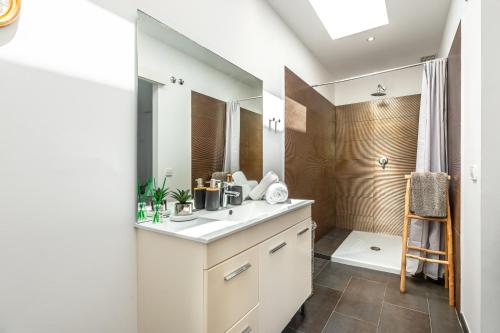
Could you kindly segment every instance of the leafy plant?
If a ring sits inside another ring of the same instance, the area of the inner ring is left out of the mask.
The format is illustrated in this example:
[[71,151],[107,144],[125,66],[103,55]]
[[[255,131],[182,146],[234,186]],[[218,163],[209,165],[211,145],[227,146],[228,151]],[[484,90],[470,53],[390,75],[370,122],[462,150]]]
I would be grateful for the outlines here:
[[156,180],[154,180],[154,184],[152,192],[152,199],[155,204],[160,204],[164,201],[167,196],[169,192],[169,188],[165,186],[166,182],[166,177],[165,177],[161,187],[157,187],[156,182]]
[[138,182],[137,191],[137,198],[138,202],[144,202],[147,196],[150,195],[151,191],[151,186],[152,182],[151,178],[148,177],[145,182],[146,183],[142,183]]
[[183,190],[177,189],[177,190],[171,193],[171,197],[176,200],[181,204],[184,204],[191,199],[191,195],[189,190]]

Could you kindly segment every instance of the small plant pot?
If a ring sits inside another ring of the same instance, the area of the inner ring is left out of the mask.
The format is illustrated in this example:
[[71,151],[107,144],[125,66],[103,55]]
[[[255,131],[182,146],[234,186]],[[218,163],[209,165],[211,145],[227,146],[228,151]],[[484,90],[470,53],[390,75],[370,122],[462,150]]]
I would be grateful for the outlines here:
[[175,215],[179,216],[183,216],[192,215],[193,207],[192,201],[188,203],[176,203],[175,206]]

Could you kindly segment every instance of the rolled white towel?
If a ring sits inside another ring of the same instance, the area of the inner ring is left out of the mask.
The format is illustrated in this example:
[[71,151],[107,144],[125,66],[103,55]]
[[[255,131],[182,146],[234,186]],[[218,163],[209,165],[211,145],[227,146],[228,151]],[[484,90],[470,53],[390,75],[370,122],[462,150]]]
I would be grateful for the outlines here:
[[270,185],[279,181],[279,177],[272,171],[269,171],[263,178],[259,184],[257,186],[253,188],[249,195],[252,200],[259,200],[263,197],[267,190]]
[[245,175],[242,171],[237,171],[232,174],[232,179],[235,184],[242,185],[247,183],[248,181]]
[[271,184],[268,188],[265,195],[265,198],[268,203],[271,204],[281,203],[287,201],[288,197],[288,190],[287,185],[281,182],[276,182],[278,183]]
[[258,184],[259,183],[255,180],[248,180],[246,184],[248,184],[248,185],[250,188],[251,189],[255,188]]
[[254,187],[258,185],[258,182],[253,180],[248,181],[245,175],[242,171],[237,171],[232,174],[232,178],[234,185],[238,185],[242,186],[242,190],[243,200],[246,200],[249,196],[249,194]]
[[249,195],[252,189],[251,188],[248,184],[242,184],[242,191],[243,200],[245,200],[249,198]]

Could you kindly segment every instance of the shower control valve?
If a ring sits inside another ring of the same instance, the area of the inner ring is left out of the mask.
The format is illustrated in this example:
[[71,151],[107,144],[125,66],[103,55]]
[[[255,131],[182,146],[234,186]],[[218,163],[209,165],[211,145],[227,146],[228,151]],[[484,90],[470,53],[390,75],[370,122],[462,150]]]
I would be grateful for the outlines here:
[[379,165],[383,168],[381,169],[385,169],[385,166],[388,164],[389,160],[387,156],[382,155],[382,156],[379,157],[378,161]]

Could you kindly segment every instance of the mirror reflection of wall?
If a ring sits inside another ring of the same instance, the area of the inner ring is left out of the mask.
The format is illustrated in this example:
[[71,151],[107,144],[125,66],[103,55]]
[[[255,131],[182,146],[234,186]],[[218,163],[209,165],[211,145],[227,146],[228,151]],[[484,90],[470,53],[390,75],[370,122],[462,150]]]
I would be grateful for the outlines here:
[[138,96],[137,100],[138,114],[138,156],[137,154],[138,161],[137,165],[138,169],[138,178],[142,180],[153,177],[153,107],[153,84],[147,81],[139,79],[138,82]]
[[[144,13],[139,12],[137,27],[137,46],[139,86],[138,107],[139,116],[138,141],[138,176],[142,182],[149,174],[158,179],[169,176],[167,182],[170,188],[192,188],[194,179],[201,178],[209,180],[213,172],[222,171],[234,172],[241,169],[249,179],[261,180],[263,167],[262,156],[263,121],[262,116],[262,81]],[[234,114],[234,106],[237,106],[238,114]],[[149,114],[144,109],[151,109]]]

